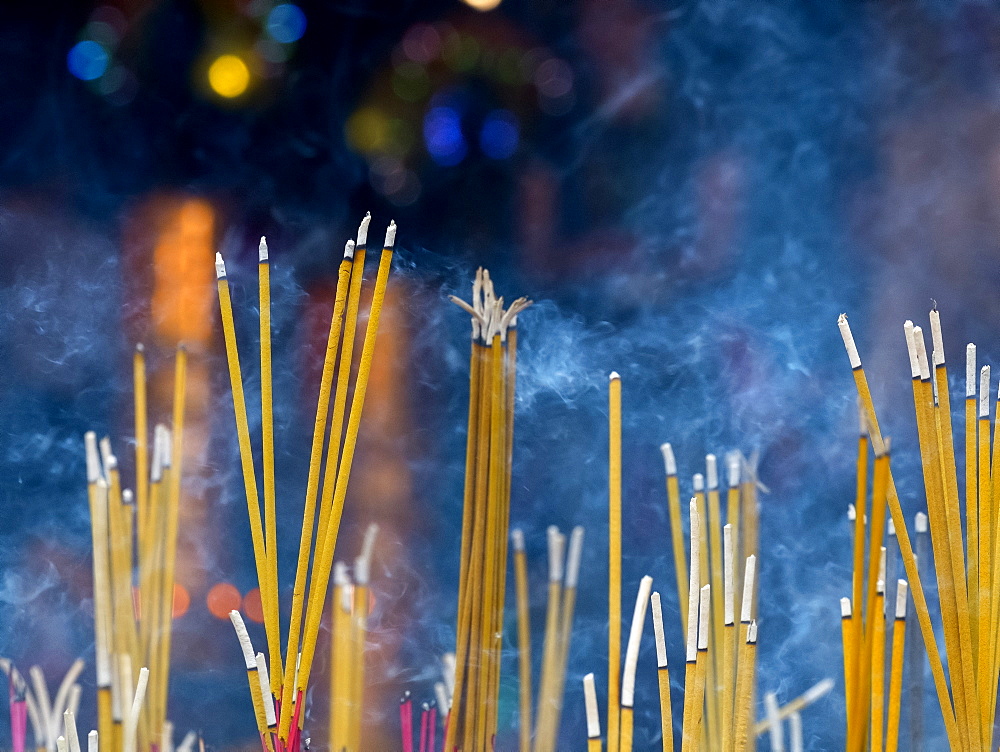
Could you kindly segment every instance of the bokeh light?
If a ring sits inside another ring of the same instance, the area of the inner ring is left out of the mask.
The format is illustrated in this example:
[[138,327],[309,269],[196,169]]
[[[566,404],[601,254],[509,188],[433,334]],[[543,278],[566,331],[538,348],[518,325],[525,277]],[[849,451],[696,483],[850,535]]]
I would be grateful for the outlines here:
[[296,5],[289,3],[284,3],[274,7],[268,15],[266,23],[266,31],[275,41],[285,44],[290,44],[300,39],[304,34],[306,27],[306,17],[303,11]]
[[218,583],[208,590],[206,598],[206,605],[210,613],[218,619],[229,619],[229,613],[233,610],[239,610],[242,602],[241,594],[236,587],[228,583]]
[[388,134],[388,123],[384,114],[378,109],[374,107],[361,107],[349,117],[345,126],[345,136],[348,143],[354,150],[363,153],[370,153],[382,149],[386,143]]
[[175,583],[174,588],[172,608],[172,617],[177,618],[181,617],[188,611],[190,604],[190,596],[188,590],[179,583]]
[[430,79],[423,65],[412,62],[404,62],[394,69],[392,81],[393,90],[399,98],[409,102],[416,102],[426,97],[430,91]]
[[97,79],[104,74],[108,66],[110,58],[109,54],[105,47],[93,40],[86,40],[78,43],[71,48],[67,57],[68,69],[73,75],[82,80],[89,81]]
[[259,588],[253,588],[244,595],[242,606],[243,612],[250,620],[259,623],[263,623],[264,617],[260,592]]
[[489,113],[483,123],[480,135],[480,148],[485,155],[493,159],[500,160],[510,158],[517,149],[519,141],[519,126],[517,120],[513,114],[506,110],[500,109]]
[[465,157],[467,149],[461,126],[461,116],[454,108],[446,106],[439,106],[429,110],[424,120],[424,138],[427,151],[438,164],[445,166],[453,166],[459,164]]
[[481,12],[484,12],[492,10],[499,6],[502,0],[463,0],[467,5]]
[[250,82],[250,72],[248,66],[241,57],[231,54],[226,54],[218,57],[210,66],[208,72],[208,78],[209,84],[213,91],[224,98],[234,98],[239,96],[247,90]]

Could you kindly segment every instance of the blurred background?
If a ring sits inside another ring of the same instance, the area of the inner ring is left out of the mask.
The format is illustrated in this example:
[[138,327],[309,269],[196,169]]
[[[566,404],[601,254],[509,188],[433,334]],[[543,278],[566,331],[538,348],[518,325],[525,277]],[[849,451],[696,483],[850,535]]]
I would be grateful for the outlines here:
[[[759,687],[786,701],[827,675],[838,687],[803,716],[807,749],[830,749],[844,743],[838,598],[849,593],[847,505],[853,499],[854,387],[834,322],[848,311],[895,451],[896,476],[908,517],[923,507],[901,322],[940,305],[952,362],[975,340],[983,363],[997,356],[1000,205],[1000,11],[985,2],[801,0],[443,0],[41,2],[0,9],[0,354],[0,654],[60,676],[77,655],[86,658],[82,724],[94,719],[90,547],[82,434],[110,435],[123,458],[131,444],[131,351],[141,341],[150,357],[152,418],[168,418],[173,348],[182,340],[192,353],[170,713],[179,730],[200,729],[211,748],[251,744],[255,733],[240,656],[226,613],[237,606],[254,622],[260,617],[213,282],[213,253],[226,255],[244,355],[256,348],[256,247],[262,234],[271,245],[282,582],[291,582],[319,369],[343,244],[369,209],[376,240],[392,218],[400,225],[394,267],[340,545],[353,558],[369,521],[382,525],[375,557],[365,732],[374,749],[393,749],[398,738],[397,700],[404,690],[429,700],[443,652],[453,649],[467,393],[468,318],[446,300],[450,292],[467,298],[476,266],[488,266],[507,300],[524,294],[538,302],[521,320],[512,520],[527,536],[537,631],[544,612],[545,526],[586,526],[585,559],[561,731],[561,748],[580,747],[585,734],[580,676],[606,666],[607,373],[624,376],[626,603],[646,572],[664,594],[671,664],[683,662],[659,444],[674,443],[685,494],[707,451],[758,453],[762,495]],[[659,747],[652,639],[643,645],[637,694],[636,748]],[[500,744],[516,740],[516,668],[504,666]],[[307,731],[323,749],[325,680],[319,677]],[[933,701],[927,699],[927,743],[943,738]],[[248,399],[253,402],[255,369],[247,367]]]

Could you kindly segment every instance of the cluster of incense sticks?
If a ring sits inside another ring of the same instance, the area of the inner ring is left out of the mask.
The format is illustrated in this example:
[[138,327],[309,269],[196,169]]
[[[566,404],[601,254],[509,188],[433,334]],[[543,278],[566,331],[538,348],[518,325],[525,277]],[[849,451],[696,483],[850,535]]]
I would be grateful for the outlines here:
[[[726,519],[723,524],[717,457],[706,457],[707,489],[704,475],[696,474],[689,515],[690,565],[686,563],[676,463],[671,445],[661,446],[666,464],[668,500],[682,629],[688,634],[682,724],[682,749],[746,749],[751,742],[750,730],[753,696],[757,627],[753,617],[756,578],[757,524],[757,483],[750,464],[738,452],[729,455]],[[631,752],[633,742],[635,679],[646,610],[651,602],[656,646],[662,741],[663,750],[673,750],[673,716],[663,619],[659,593],[652,593],[652,578],[644,576],[639,586],[623,664],[621,658],[621,563],[622,559],[621,500],[621,377],[612,372],[609,383],[609,650],[606,739],[609,752]],[[589,673],[584,680],[589,749],[601,750],[601,728],[594,676]],[[741,615],[740,628],[734,623],[737,610]]]
[[503,297],[497,298],[488,271],[479,269],[475,278],[471,305],[453,296],[451,300],[468,312],[472,319],[469,404],[458,603],[455,685],[446,733],[446,749],[483,750],[491,747],[496,731],[500,673],[500,662],[506,578],[514,404],[516,373],[517,317],[531,302],[521,297],[505,309]]
[[[177,536],[181,486],[187,370],[187,353],[183,346],[176,349],[171,430],[159,423],[154,428],[150,463],[146,391],[146,366],[144,349],[138,345],[133,358],[135,447],[135,492],[123,488],[118,460],[107,437],[98,442],[93,431],[85,435],[86,467],[92,534],[98,730],[103,748],[119,752],[138,745],[144,750],[159,744],[167,718]],[[136,667],[149,667],[148,702],[138,704],[135,728],[129,729],[136,677]]]
[[[888,437],[875,455],[870,494],[868,479],[870,445],[865,415],[862,411],[858,450],[855,502],[849,508],[849,519],[853,526],[852,582],[851,597],[841,598],[844,680],[848,749],[861,749],[868,740],[872,749],[895,751],[899,743],[904,651],[905,647],[908,583],[902,579],[896,580],[894,597],[887,597],[888,571],[895,562],[895,526],[886,517],[890,458]],[[888,700],[886,682],[887,645],[890,646]],[[886,621],[890,613],[894,614],[893,627],[887,631]]]
[[514,565],[516,593],[519,673],[519,737],[521,752],[555,752],[561,712],[583,542],[584,528],[576,526],[571,533],[567,550],[566,537],[554,525],[547,529],[548,555],[548,589],[541,670],[533,734],[532,729],[532,699],[530,605],[524,535],[520,529],[513,530],[511,536],[514,548]]
[[365,673],[364,655],[367,636],[367,624],[370,596],[369,587],[372,551],[378,526],[373,524],[368,527],[359,556],[355,560],[353,581],[347,564],[339,561],[334,564],[334,586],[332,604],[330,691],[329,728],[330,749],[336,752],[359,749],[361,729]]
[[[256,669],[257,676],[250,676],[250,686],[260,738],[265,749],[297,749],[305,713],[302,706],[311,674],[357,440],[395,243],[396,225],[392,221],[387,229],[376,276],[360,355],[355,361],[355,342],[360,308],[370,214],[360,224],[356,242],[348,241],[340,268],[318,396],[285,654],[281,653],[272,390],[269,257],[265,239],[260,239],[258,268],[260,345],[262,494],[258,490],[229,285],[221,254],[216,257],[219,299],[244,486],[265,627],[267,656],[243,648],[248,670]],[[269,664],[268,692],[261,689],[259,679]],[[348,412],[349,381],[356,364],[356,373]],[[275,721],[273,729],[266,708],[273,706]],[[337,729],[338,738],[345,739],[349,729]],[[261,520],[261,495],[265,512]]]
[[[875,694],[885,691],[880,652],[885,631],[878,611],[881,603],[877,578],[873,589],[872,581],[882,542],[882,523],[888,506],[950,747],[954,749],[992,748],[1000,661],[1000,536],[997,532],[1000,521],[1000,443],[990,420],[990,366],[977,372],[976,347],[970,343],[966,350],[966,397],[964,415],[964,539],[956,444],[953,434],[951,402],[939,311],[930,311],[932,350],[929,358],[923,329],[907,321],[903,326],[909,360],[927,507],[927,518],[917,520],[918,547],[923,526],[929,533],[938,591],[945,654],[939,649],[922,583],[890,466],[888,440],[882,437],[867,379],[846,315],[838,322],[851,365],[875,461],[869,541],[867,592],[861,592],[861,559],[866,517],[859,503],[855,513],[854,575],[851,604],[844,604],[845,666],[848,691],[848,732],[851,749],[860,749],[868,738],[894,747],[897,741],[893,727],[904,663],[895,646],[895,633],[902,643],[906,620],[894,622],[889,691],[889,725],[882,737],[884,701]],[[862,436],[858,475],[859,497],[868,451]]]
[[414,743],[415,726],[413,718],[413,703],[411,694],[408,690],[400,700],[400,724],[402,748],[403,752],[414,752],[415,748],[419,752],[435,752],[437,745],[437,730],[438,720],[437,703],[433,701],[422,703],[418,737],[416,747]]
[[[12,744],[13,752],[24,752],[26,746],[27,726],[30,722],[36,752],[57,752],[57,739],[61,736],[68,738],[76,732],[74,719],[78,712],[82,691],[78,679],[84,667],[83,659],[77,659],[64,676],[54,697],[50,694],[41,666],[32,666],[29,671],[30,684],[9,659],[0,658],[0,668],[8,678]],[[67,729],[73,725],[72,733]]]

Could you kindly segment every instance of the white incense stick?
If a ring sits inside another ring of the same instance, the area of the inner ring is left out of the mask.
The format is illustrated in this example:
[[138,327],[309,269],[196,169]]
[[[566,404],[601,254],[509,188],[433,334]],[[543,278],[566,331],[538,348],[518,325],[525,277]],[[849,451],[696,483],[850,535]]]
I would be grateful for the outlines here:
[[689,569],[689,586],[688,623],[686,653],[686,662],[694,662],[697,658],[699,593],[701,585],[700,576],[700,558],[698,554],[700,543],[700,523],[697,500],[693,498],[690,503],[690,546],[691,553]]
[[734,625],[735,614],[734,571],[732,531],[732,525],[727,523],[723,529],[724,543],[723,547],[724,559],[724,626]]
[[123,752],[136,752],[137,742],[136,736],[140,713],[144,700],[148,682],[149,672],[148,667],[142,667],[139,672],[137,684],[130,709],[126,720],[123,735]]

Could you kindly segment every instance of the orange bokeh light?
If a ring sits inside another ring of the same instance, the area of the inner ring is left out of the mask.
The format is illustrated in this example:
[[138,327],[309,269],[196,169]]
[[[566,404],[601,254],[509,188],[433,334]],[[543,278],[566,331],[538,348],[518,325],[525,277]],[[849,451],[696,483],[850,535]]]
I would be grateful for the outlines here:
[[207,608],[212,615],[220,619],[229,619],[229,615],[232,610],[239,610],[242,600],[239,590],[229,583],[218,583],[209,590],[206,599]]
[[186,588],[178,583],[174,583],[172,614],[173,618],[177,618],[184,615],[188,611],[190,604],[190,596]]
[[254,588],[247,592],[243,600],[243,611],[246,616],[253,621],[259,623],[263,623],[264,618],[259,588]]

